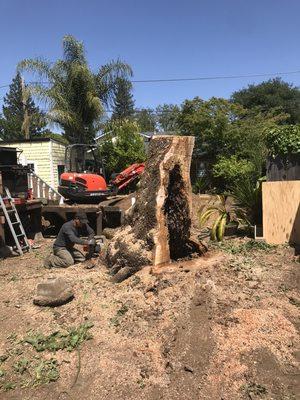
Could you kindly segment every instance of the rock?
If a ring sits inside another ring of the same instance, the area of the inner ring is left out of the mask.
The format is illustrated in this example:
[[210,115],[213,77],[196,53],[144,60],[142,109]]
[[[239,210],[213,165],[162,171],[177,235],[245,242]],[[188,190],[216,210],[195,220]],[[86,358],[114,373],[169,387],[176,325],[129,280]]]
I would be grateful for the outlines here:
[[184,371],[192,373],[194,373],[194,372],[193,368],[187,365],[184,366]]
[[255,281],[251,281],[250,283],[249,281],[248,287],[251,289],[257,289],[259,286],[259,282]]
[[64,279],[59,277],[58,278],[54,277],[50,277],[44,282],[37,284],[37,292],[33,302],[35,305],[44,306],[53,306],[51,307],[58,306],[64,304],[73,299],[74,295],[72,288],[68,282]]

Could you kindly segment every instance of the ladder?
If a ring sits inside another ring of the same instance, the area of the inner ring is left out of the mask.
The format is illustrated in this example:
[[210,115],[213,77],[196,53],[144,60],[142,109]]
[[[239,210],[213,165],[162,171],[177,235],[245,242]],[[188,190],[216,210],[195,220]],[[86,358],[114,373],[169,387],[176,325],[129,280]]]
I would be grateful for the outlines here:
[[[23,255],[23,251],[30,251],[30,245],[18,213],[14,203],[14,199],[11,196],[9,189],[5,186],[4,190],[7,196],[4,198],[0,195],[0,204],[14,240],[19,255]],[[8,201],[9,208],[8,210],[4,200]]]

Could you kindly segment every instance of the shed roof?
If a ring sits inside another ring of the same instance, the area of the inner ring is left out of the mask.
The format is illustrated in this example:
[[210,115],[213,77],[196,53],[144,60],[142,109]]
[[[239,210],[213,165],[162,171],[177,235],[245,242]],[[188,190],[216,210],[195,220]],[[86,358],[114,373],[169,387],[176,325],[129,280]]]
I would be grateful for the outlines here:
[[51,138],[43,137],[39,138],[24,139],[16,140],[5,140],[1,141],[1,145],[4,144],[24,143],[33,143],[46,142],[53,141],[55,142],[63,145],[66,146],[66,144],[61,142],[61,141]]

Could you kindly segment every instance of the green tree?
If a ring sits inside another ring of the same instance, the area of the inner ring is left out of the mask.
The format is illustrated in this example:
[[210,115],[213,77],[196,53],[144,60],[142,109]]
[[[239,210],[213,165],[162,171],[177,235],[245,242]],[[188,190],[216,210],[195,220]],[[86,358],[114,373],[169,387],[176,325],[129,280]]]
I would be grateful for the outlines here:
[[224,188],[228,189],[232,186],[238,185],[239,181],[246,180],[254,181],[259,178],[257,170],[256,172],[255,166],[253,162],[242,158],[238,159],[234,154],[233,156],[227,157],[221,156],[216,162],[213,167],[213,175],[218,181],[218,186]]
[[132,92],[132,86],[131,82],[127,80],[122,78],[118,78],[116,82],[115,96],[114,101],[112,119],[120,119],[129,118],[133,116],[134,112],[134,102]]
[[179,106],[171,104],[162,104],[164,105],[160,105],[156,108],[156,112],[159,129],[163,132],[174,132],[178,131],[178,118],[180,114],[180,110]]
[[49,110],[47,115],[49,120],[57,124],[63,129],[65,138],[71,143],[89,143],[93,141],[95,134],[99,129],[101,124],[101,119],[104,115],[104,109],[103,105],[107,105],[112,101],[117,78],[123,77],[125,78],[132,73],[131,68],[127,65],[118,60],[109,63],[101,67],[97,74],[93,74],[90,69],[87,62],[83,43],[78,41],[72,36],[68,35],[63,38],[63,58],[53,63],[39,59],[41,58],[24,60],[19,63],[19,69],[34,73],[40,78],[48,82],[48,86],[41,84],[35,84],[30,87],[31,93],[37,96],[48,104]]
[[113,173],[120,172],[132,164],[145,161],[146,157],[143,139],[139,133],[139,125],[134,121],[126,119],[122,120],[111,121],[105,128],[104,133],[108,133],[108,137],[99,146],[99,152],[104,162],[106,172],[108,177]]
[[274,78],[257,85],[252,84],[245,88],[232,94],[231,100],[235,103],[237,103],[248,109],[259,108],[263,111],[270,111],[275,108],[289,115],[289,117],[284,122],[286,123],[295,124],[300,122],[300,92],[299,88],[285,82],[280,78]]
[[279,156],[283,158],[287,158],[288,156],[293,155],[300,154],[300,125],[284,125],[286,126],[274,127],[266,132],[266,141],[269,154],[273,157]]
[[135,115],[135,119],[137,122],[140,128],[140,132],[151,132],[155,131],[156,127],[156,118],[154,113],[152,109],[148,108],[144,108],[136,111]]
[[[235,156],[234,161],[232,158],[232,164],[236,159],[235,167],[239,160],[246,160],[253,165],[249,170],[253,170],[253,174],[252,179],[254,180],[263,173],[267,152],[265,135],[267,131],[286,118],[286,115],[276,113],[272,111],[264,113],[256,110],[246,110],[241,105],[230,102],[224,99],[215,98],[205,101],[197,97],[192,100],[188,100],[183,103],[181,112],[178,118],[179,127],[181,134],[195,136],[196,142],[195,151],[203,155],[201,156],[208,165],[207,173],[212,185],[216,184],[220,190],[232,185],[230,181],[230,177],[224,175],[222,181],[214,176],[213,169],[220,159],[228,158]],[[225,168],[224,162],[221,166]]]
[[35,104],[32,98],[29,94],[26,87],[23,85],[20,73],[17,73],[10,86],[9,91],[4,98],[4,104],[2,108],[3,115],[0,119],[0,135],[3,140],[14,140],[34,137],[35,136],[41,134],[46,125],[44,114],[40,110]]

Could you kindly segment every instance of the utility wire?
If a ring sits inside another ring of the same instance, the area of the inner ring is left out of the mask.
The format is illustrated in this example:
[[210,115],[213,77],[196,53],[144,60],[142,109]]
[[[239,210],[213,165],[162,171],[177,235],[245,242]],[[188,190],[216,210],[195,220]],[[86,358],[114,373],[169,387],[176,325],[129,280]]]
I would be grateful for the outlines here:
[[186,78],[179,78],[159,79],[137,80],[131,80],[132,83],[149,83],[170,82],[192,81],[211,80],[233,79],[244,78],[258,77],[275,76],[281,75],[300,74],[300,69],[295,71],[282,72],[268,73],[251,74],[239,75],[217,76],[204,77]]
[[[285,75],[300,74],[300,70],[296,70],[294,71],[275,72],[265,73],[250,74],[234,75],[227,75],[215,76],[201,77],[179,78],[156,79],[135,80],[131,80],[132,83],[151,83],[174,82],[194,81],[213,80],[220,80],[233,79],[246,78],[263,77],[272,76]],[[37,82],[33,81],[29,84],[49,84],[49,82]],[[10,84],[0,86],[0,89],[5,88],[10,86]]]

